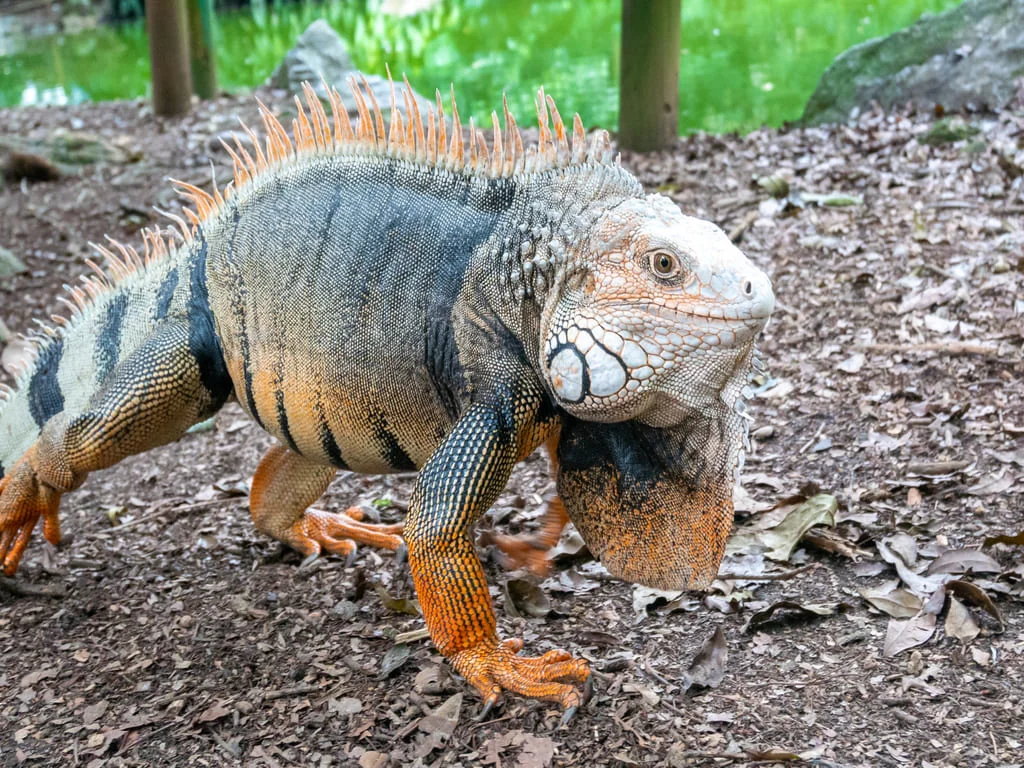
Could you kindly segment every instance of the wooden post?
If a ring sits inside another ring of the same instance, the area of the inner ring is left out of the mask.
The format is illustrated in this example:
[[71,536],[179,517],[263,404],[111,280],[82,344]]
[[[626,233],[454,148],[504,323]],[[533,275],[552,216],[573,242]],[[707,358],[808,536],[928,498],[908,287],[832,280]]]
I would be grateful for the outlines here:
[[188,50],[188,33],[185,0],[146,0],[146,26],[149,42],[154,112],[161,116],[180,116],[188,113],[191,108],[191,93],[192,89]]
[[217,88],[215,53],[213,41],[213,8],[214,0],[188,0],[190,60],[193,92],[201,99],[208,99],[215,96]]
[[678,127],[679,72],[681,51],[681,0],[622,0],[621,57],[618,140],[621,148],[643,152],[671,147],[677,139]]

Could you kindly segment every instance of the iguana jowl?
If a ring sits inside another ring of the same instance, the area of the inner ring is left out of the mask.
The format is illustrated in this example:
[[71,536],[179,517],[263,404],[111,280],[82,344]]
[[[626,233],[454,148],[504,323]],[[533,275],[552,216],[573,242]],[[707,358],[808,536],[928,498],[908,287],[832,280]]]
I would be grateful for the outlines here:
[[[592,551],[617,576],[664,588],[700,587],[715,575],[732,517],[731,489],[745,430],[737,407],[751,364],[755,339],[774,306],[770,282],[713,224],[684,216],[666,197],[647,194],[614,157],[604,131],[586,137],[577,115],[570,138],[551,98],[538,95],[539,144],[527,149],[506,106],[503,131],[495,114],[492,145],[471,125],[466,145],[453,98],[450,138],[440,100],[424,118],[407,90],[404,115],[395,105],[387,132],[377,103],[352,81],[360,116],[353,127],[333,90],[331,120],[310,89],[294,124],[294,140],[264,108],[265,143],[234,146],[235,183],[223,194],[178,184],[190,204],[173,237],[147,230],[144,256],[120,245],[105,252],[108,268],[71,290],[72,316],[38,335],[35,357],[0,403],[0,560],[13,574],[40,516],[47,539],[59,539],[58,500],[91,472],[173,439],[233,398],[278,441],[256,469],[251,500],[256,527],[305,553],[350,551],[356,541],[396,549],[405,538],[414,582],[434,644],[492,705],[503,689],[559,702],[572,715],[589,672],[586,662],[557,650],[534,659],[518,656],[522,641],[499,639],[485,577],[470,536],[474,521],[494,503],[516,463],[546,441],[557,468],[560,499]],[[308,511],[339,468],[372,473],[419,469],[404,528],[364,524],[355,516]]]

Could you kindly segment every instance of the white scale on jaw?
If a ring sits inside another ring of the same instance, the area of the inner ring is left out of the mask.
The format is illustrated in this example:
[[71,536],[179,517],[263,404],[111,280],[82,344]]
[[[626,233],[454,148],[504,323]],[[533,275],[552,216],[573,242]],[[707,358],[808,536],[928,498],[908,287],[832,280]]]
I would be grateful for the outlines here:
[[[640,344],[622,338],[619,334],[599,328],[583,329],[574,326],[558,334],[557,345],[562,347],[551,359],[549,366],[553,388],[558,396],[567,402],[578,402],[586,395],[601,398],[613,397],[624,390],[632,392],[639,388],[642,382],[652,377],[658,367],[672,368],[672,363],[655,354],[648,354]],[[585,373],[589,388],[584,391]],[[595,340],[594,335],[600,336],[600,344]]]

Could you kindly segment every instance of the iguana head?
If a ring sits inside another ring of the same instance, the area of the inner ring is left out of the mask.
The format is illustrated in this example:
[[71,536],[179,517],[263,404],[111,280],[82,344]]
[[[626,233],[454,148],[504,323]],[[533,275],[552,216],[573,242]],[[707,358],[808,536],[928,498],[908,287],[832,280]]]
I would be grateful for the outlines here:
[[688,414],[712,407],[734,383],[748,375],[755,337],[766,324],[775,304],[770,279],[741,253],[717,225],[684,215],[668,198],[657,194],[627,199],[602,211],[584,238],[572,245],[560,286],[548,296],[542,319],[541,365],[555,399],[571,414],[587,421],[617,422],[632,419],[661,428],[679,423]]
[[570,415],[564,420],[559,445],[559,490],[570,516],[593,553],[615,576],[664,589],[701,588],[715,578],[733,517],[732,487],[746,426],[736,407],[751,368],[755,337],[767,322],[775,302],[769,278],[745,257],[715,224],[683,215],[673,203],[660,195],[628,198],[603,210],[566,257],[564,271],[547,297],[541,319],[541,366],[554,397]]

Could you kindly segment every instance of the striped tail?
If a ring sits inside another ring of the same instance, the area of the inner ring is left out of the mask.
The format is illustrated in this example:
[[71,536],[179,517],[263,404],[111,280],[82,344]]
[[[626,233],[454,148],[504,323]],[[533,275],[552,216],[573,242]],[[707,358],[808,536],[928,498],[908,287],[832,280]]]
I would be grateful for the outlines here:
[[94,274],[82,278],[81,285],[67,287],[68,295],[62,299],[71,311],[69,317],[54,317],[54,326],[39,323],[39,329],[29,336],[32,350],[17,372],[14,390],[0,386],[0,479],[33,445],[46,423],[61,412],[83,412],[120,361],[128,357],[164,318],[188,305],[191,247],[177,247],[157,231],[144,231],[145,253],[113,243],[114,250],[96,246],[106,261],[104,270],[90,261]]

